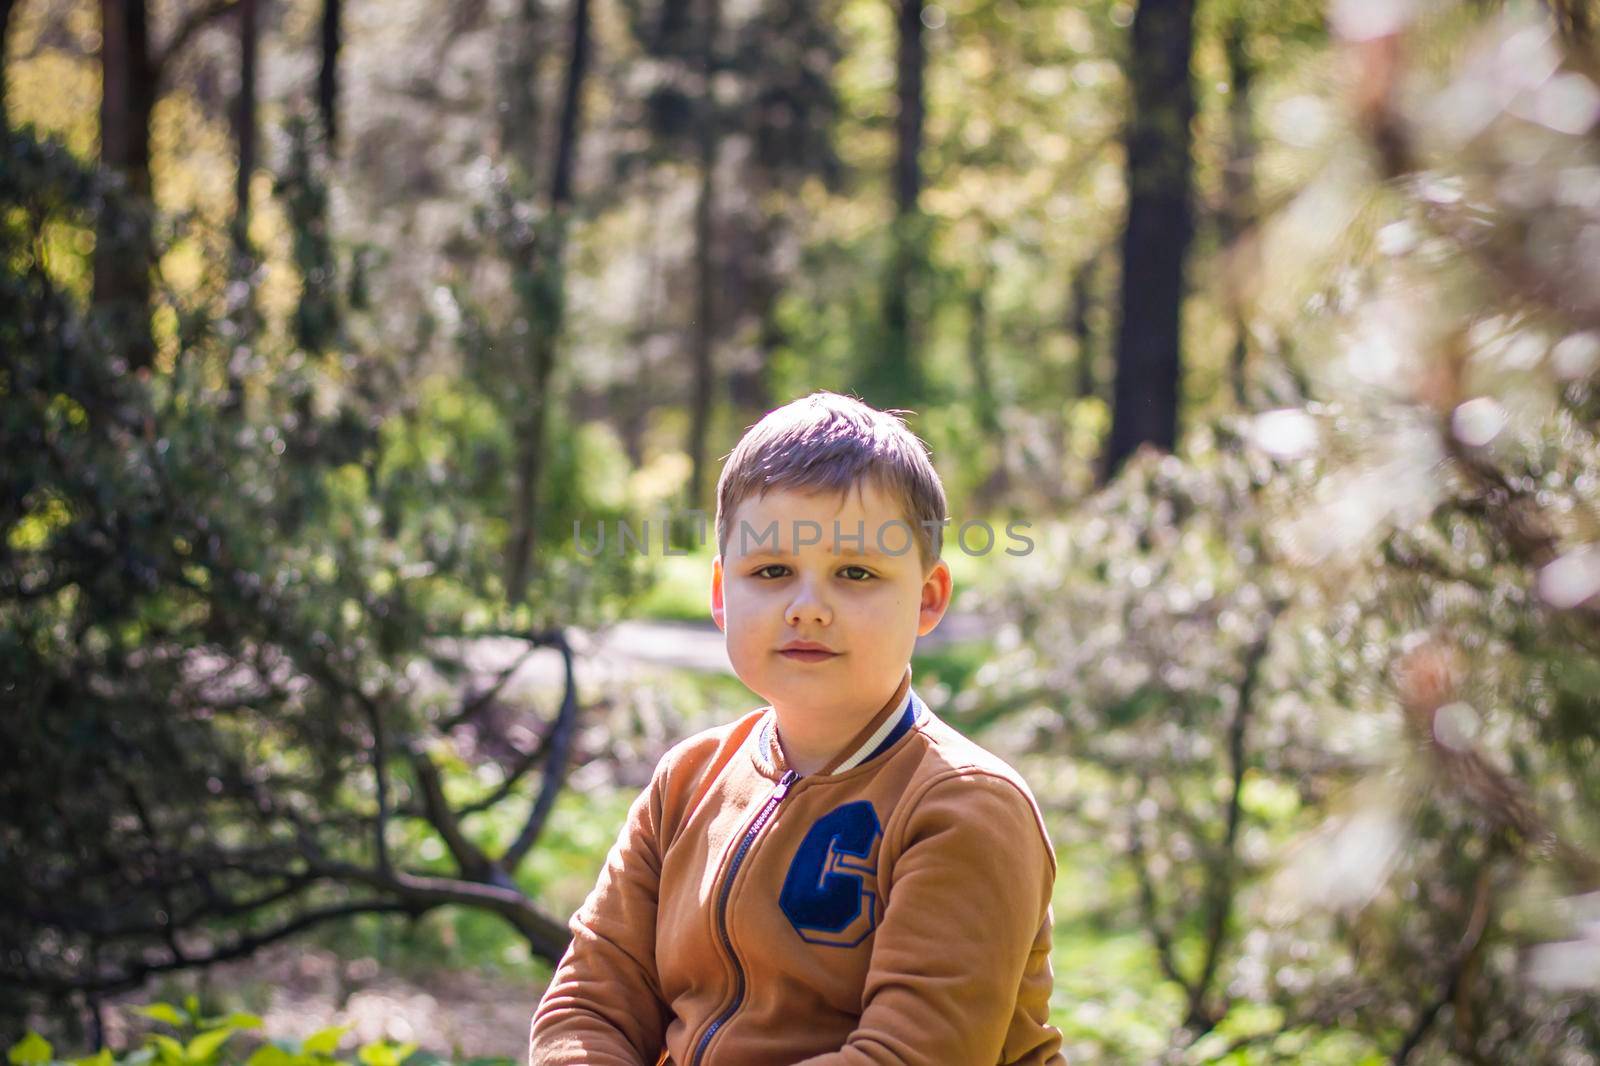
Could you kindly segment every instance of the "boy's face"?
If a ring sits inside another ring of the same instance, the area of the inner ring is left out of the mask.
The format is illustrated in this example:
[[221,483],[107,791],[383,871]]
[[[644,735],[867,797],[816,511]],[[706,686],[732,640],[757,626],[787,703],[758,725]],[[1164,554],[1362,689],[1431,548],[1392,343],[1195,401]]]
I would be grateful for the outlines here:
[[[725,631],[731,664],[743,682],[779,710],[836,722],[842,730],[857,725],[881,708],[900,683],[917,637],[935,629],[948,606],[952,586],[949,568],[941,559],[925,572],[906,517],[895,500],[868,481],[841,495],[777,489],[741,502],[731,520],[725,552],[714,560],[711,595],[713,619]],[[785,653],[785,646],[796,641],[815,641],[832,655]]]

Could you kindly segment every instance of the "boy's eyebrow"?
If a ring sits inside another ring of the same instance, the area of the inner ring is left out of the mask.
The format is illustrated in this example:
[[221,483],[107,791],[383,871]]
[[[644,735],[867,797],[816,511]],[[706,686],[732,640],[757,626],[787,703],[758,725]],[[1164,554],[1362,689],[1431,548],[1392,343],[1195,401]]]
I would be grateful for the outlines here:
[[[792,548],[773,548],[764,546],[743,554],[742,559],[749,560],[769,557],[786,558],[792,557],[796,554]],[[878,558],[886,557],[886,553],[869,548],[863,550],[849,545],[838,546],[833,554],[844,557]],[[827,546],[825,541],[819,546]]]

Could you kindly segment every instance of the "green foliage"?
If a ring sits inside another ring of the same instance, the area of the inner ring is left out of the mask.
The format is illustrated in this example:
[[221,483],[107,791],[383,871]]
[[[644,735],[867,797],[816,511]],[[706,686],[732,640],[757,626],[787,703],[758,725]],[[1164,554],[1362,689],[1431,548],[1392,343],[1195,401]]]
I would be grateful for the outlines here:
[[[1130,3],[947,2],[927,7],[925,180],[918,212],[897,222],[889,195],[897,70],[891,5],[847,1],[730,8],[714,95],[722,150],[712,223],[718,372],[762,387],[717,410],[709,453],[722,454],[756,401],[857,384],[913,396],[958,513],[1027,513],[1041,548],[1027,560],[955,558],[958,588],[987,587],[995,639],[918,656],[918,673],[950,719],[1022,759],[1052,813],[1059,855],[1055,1017],[1074,1060],[1113,1062],[1588,1062],[1600,1044],[1592,974],[1600,703],[1592,589],[1599,587],[1595,67],[1577,6],[1556,34],[1532,5],[1433,5],[1408,25],[1399,5],[1221,0],[1195,8],[1197,239],[1185,309],[1185,446],[1088,495],[1106,408],[1126,97]],[[452,720],[492,685],[471,651],[627,615],[704,619],[708,551],[659,561],[572,553],[572,524],[635,520],[680,490],[691,328],[699,8],[627,1],[607,35],[579,204],[554,216],[541,208],[534,99],[503,126],[494,78],[551,85],[550,34],[481,5],[398,7],[345,43],[352,70],[430,69],[429,84],[347,97],[346,153],[335,167],[306,122],[286,123],[273,200],[258,203],[263,323],[245,335],[223,314],[226,240],[215,195],[232,169],[210,92],[170,67],[153,172],[163,208],[155,366],[129,374],[127,332],[91,309],[95,239],[139,244],[144,219],[92,165],[93,5],[18,5],[7,70],[10,114],[56,118],[75,150],[27,128],[5,138],[0,193],[0,807],[52,813],[0,826],[0,912],[4,988],[69,999],[85,980],[103,992],[182,965],[171,945],[245,948],[305,914],[389,904],[314,935],[417,975],[444,965],[538,977],[528,938],[495,912],[397,900],[386,870],[512,886],[559,916],[583,897],[649,756],[696,722],[678,710],[749,706],[736,678],[665,679],[634,705],[583,705],[584,792],[562,793],[525,862],[493,868],[539,799],[539,772],[515,776],[555,721],[548,692],[493,692],[466,721]],[[146,1017],[170,1028],[119,1062],[334,1062],[339,1034],[251,1049],[249,1016],[202,1019],[194,1005],[153,1004]],[[520,450],[540,424],[536,577],[516,604],[505,596]],[[890,336],[884,291],[906,278],[911,335]],[[354,1053],[363,1066],[417,1065],[424,1055],[386,1044]],[[55,1051],[35,1035],[11,1049],[14,1066],[47,1066]],[[1339,24],[1365,12],[1404,32],[1341,38]],[[428,815],[430,766],[460,832]],[[483,62],[514,31],[516,64]]]
[[[1149,454],[1069,517],[1040,530],[1041,556],[989,593],[1002,654],[978,674],[972,708],[1036,749],[1029,778],[1067,809],[1062,852],[1080,844],[1125,872],[1102,893],[1104,907],[1131,911],[1145,930],[1143,964],[1163,974],[1101,1033],[1071,1017],[1086,1053],[1108,1061],[1153,1058],[1163,1046],[1186,1061],[1590,1061],[1597,1042],[1592,934],[1584,924],[1596,872],[1596,721],[1592,611],[1596,465],[1594,298],[1551,267],[1577,254],[1551,229],[1534,238],[1534,217],[1563,216],[1563,235],[1594,225],[1592,200],[1581,208],[1554,190],[1594,165],[1595,141],[1481,94],[1511,76],[1493,65],[1517,46],[1539,51],[1546,72],[1561,67],[1551,31],[1515,16],[1476,29],[1418,24],[1382,45],[1350,44],[1380,82],[1364,121],[1327,134],[1330,159],[1371,133],[1394,173],[1386,184],[1329,164],[1302,197],[1359,207],[1356,230],[1380,235],[1370,244],[1288,213],[1263,224],[1261,332],[1292,331],[1304,347],[1306,402],[1251,417],[1207,420],[1175,457]],[[1116,957],[1102,938],[1074,935],[1088,968]],[[1402,69],[1383,48],[1431,58]],[[1325,230],[1314,249],[1292,237]],[[1056,914],[1076,930],[1074,908]]]
[[[278,344],[271,328],[245,339],[206,326],[211,310],[166,294],[196,326],[176,338],[169,365],[156,374],[127,374],[117,326],[63,289],[49,267],[48,234],[124,210],[115,189],[61,147],[23,130],[6,135],[0,244],[0,449],[11,457],[0,474],[0,676],[9,710],[0,730],[15,767],[0,777],[0,798],[18,810],[48,804],[58,815],[6,826],[0,844],[9,867],[35,870],[0,891],[0,936],[8,945],[0,986],[37,992],[118,988],[193,961],[173,948],[168,929],[204,930],[215,951],[237,951],[364,910],[426,912],[448,900],[401,906],[392,865],[421,862],[457,818],[421,796],[430,758],[452,742],[438,732],[485,681],[451,652],[485,635],[559,642],[559,626],[612,614],[639,583],[638,560],[616,555],[589,562],[552,551],[527,603],[506,604],[502,588],[508,412],[471,387],[440,383],[387,423],[373,361],[343,363]],[[565,770],[565,760],[529,759],[499,733],[515,724],[526,738],[576,729],[576,692],[558,729],[551,711],[479,707],[458,719],[484,746],[475,763],[438,772],[449,802],[468,803],[506,782],[498,797],[521,815],[465,823],[482,856],[452,854],[448,873],[464,880],[517,877],[493,868]],[[606,456],[562,433],[549,459],[541,545],[589,509],[613,515],[620,505],[598,486]],[[510,916],[545,954],[558,951],[562,925],[529,904]]]
[[[65,1060],[56,1058],[52,1044],[31,1030],[7,1051],[11,1066],[359,1066],[449,1066],[448,1060],[418,1050],[415,1044],[381,1040],[363,1043],[339,1053],[351,1026],[341,1025],[323,1029],[299,1041],[282,1038],[265,1038],[260,1032],[264,1022],[257,1016],[239,1013],[214,1017],[200,1016],[192,997],[183,1007],[161,1001],[133,1008],[133,1012],[165,1026],[173,1032],[147,1031],[138,1045],[117,1054],[107,1047],[90,1056]],[[470,1060],[475,1066],[509,1066],[511,1059],[482,1058]]]

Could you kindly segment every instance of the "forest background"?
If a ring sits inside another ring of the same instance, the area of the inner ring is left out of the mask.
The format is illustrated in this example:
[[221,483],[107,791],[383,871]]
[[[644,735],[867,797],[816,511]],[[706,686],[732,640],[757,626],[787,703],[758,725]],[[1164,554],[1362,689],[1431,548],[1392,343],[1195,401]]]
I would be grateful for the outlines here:
[[[538,993],[630,800],[671,742],[760,704],[732,675],[706,611],[710,554],[688,512],[710,509],[720,457],[763,411],[822,387],[909,411],[952,496],[956,609],[913,660],[920,691],[940,715],[1012,759],[1035,785],[1059,852],[1053,1017],[1074,1063],[1596,1063],[1600,1058],[1600,45],[1590,0],[1079,0],[160,0],[0,0],[0,1031],[15,1063],[308,1066],[354,1055],[367,1066],[518,1057]],[[646,551],[583,551],[599,528],[649,521]],[[983,539],[1025,522],[1032,550]]]

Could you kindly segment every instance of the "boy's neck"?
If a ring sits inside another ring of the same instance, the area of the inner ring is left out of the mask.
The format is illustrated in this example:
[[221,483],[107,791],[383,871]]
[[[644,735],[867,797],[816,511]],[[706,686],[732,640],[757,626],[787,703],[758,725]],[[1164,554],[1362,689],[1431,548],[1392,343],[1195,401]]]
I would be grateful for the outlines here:
[[815,708],[800,707],[786,708],[774,703],[778,741],[789,768],[803,776],[819,772],[848,754],[847,747],[864,742],[883,714],[902,703],[911,682],[909,665],[893,692],[868,713],[845,711],[831,715],[817,713]]

